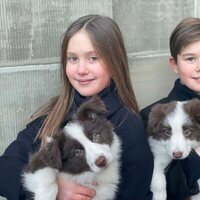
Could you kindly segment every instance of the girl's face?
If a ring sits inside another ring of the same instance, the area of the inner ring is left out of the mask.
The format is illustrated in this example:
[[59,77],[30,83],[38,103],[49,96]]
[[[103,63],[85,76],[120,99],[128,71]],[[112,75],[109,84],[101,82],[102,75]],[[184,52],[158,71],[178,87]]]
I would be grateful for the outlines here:
[[111,77],[107,67],[96,53],[93,47],[89,37],[86,31],[82,30],[81,30],[75,34],[69,41],[67,52],[66,74],[69,80],[72,85],[81,95],[86,96],[92,96],[99,93],[100,92],[106,87],[109,85]]
[[175,61],[171,56],[170,61],[170,63],[174,72],[178,74],[180,78],[182,84],[186,86],[195,92],[199,94],[200,94],[200,41],[197,41],[185,47],[177,57],[177,64]]

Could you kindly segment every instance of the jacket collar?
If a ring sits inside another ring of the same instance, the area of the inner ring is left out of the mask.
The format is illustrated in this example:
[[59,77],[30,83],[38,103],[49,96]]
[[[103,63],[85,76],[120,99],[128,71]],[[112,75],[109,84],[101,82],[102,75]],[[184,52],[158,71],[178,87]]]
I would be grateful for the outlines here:
[[[114,83],[111,83],[108,87],[101,91],[98,95],[104,103],[108,112],[107,111],[107,115],[106,113],[107,118],[111,118],[109,117],[118,110],[119,110],[120,107],[122,107],[122,104],[118,96],[116,88]],[[76,109],[84,102],[91,98],[92,97],[85,97],[81,95],[76,91],[75,90],[74,101],[74,102]]]
[[[117,91],[116,87],[114,83],[111,83],[108,87],[101,91],[98,95],[104,103],[106,107],[107,111],[106,116],[109,120],[110,119],[112,115],[122,107],[122,104],[117,93]],[[74,97],[74,101],[71,107],[69,112],[65,117],[64,121],[61,125],[61,127],[65,126],[65,124],[69,121],[73,114],[81,104],[90,99],[92,97],[87,97],[80,95],[75,89]]]
[[180,79],[177,79],[175,82],[174,87],[170,93],[169,93],[168,97],[170,100],[174,100],[175,98],[175,100],[184,101],[189,100],[193,98],[195,98],[200,99],[200,95],[199,95],[187,87],[185,85],[181,84]]

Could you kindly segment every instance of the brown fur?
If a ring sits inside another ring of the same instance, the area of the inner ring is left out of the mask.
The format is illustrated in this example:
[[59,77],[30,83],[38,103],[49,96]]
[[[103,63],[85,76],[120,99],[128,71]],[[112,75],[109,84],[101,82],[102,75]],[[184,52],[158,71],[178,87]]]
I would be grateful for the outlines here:
[[176,102],[174,101],[166,104],[157,104],[154,106],[153,106],[149,115],[149,118],[147,128],[147,132],[148,136],[151,136],[156,139],[156,138],[160,138],[164,139],[164,140],[168,138],[164,133],[163,135],[163,131],[167,129],[165,128],[169,128],[171,127],[167,127],[163,126],[163,122],[168,114],[173,111],[176,105]]
[[[170,136],[170,134],[166,134],[171,131],[171,128],[163,123],[163,122],[167,116],[168,115],[174,110],[176,105],[176,101],[172,101],[172,102],[164,104],[157,104],[153,106],[151,111],[149,115],[149,119],[147,127],[147,132],[148,136],[152,136],[155,139],[160,139],[167,140]],[[189,137],[190,139],[200,141],[200,100],[196,99],[194,99],[187,101],[183,106],[185,111],[189,117],[192,122],[193,123],[188,122],[188,123],[183,124],[183,129],[188,129],[192,130],[192,134],[186,135],[185,136],[185,137]]]

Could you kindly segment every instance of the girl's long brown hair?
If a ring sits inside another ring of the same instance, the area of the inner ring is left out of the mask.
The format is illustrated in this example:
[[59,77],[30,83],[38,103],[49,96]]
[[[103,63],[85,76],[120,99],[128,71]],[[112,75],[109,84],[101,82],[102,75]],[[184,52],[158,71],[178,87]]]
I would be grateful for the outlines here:
[[47,116],[38,134],[38,135],[42,140],[45,136],[54,134],[59,128],[64,118],[67,114],[72,103],[74,98],[74,90],[68,79],[65,72],[67,61],[67,54],[68,44],[71,37],[77,32],[83,29],[87,32],[90,38],[94,48],[97,53],[102,59],[106,65],[116,86],[116,89],[120,98],[124,105],[128,107],[132,111],[138,113],[138,107],[133,89],[131,82],[130,72],[129,71],[128,60],[121,31],[115,21],[109,17],[98,15],[88,15],[80,18],[70,25],[68,29],[65,33],[63,39],[62,45],[61,60],[61,73],[63,82],[60,95],[51,100],[32,116],[31,121],[41,116]]

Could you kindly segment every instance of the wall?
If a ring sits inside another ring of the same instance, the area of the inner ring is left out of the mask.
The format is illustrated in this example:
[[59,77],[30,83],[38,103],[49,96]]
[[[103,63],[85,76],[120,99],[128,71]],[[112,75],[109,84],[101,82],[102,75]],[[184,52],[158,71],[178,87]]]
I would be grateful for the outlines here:
[[170,33],[178,22],[183,18],[193,16],[200,17],[200,2],[196,0],[135,0],[50,0],[1,0],[0,3],[0,153],[2,153],[7,145],[15,138],[18,131],[22,129],[27,119],[34,111],[51,97],[59,93],[60,83],[59,70],[60,48],[62,35],[70,23],[82,15],[91,14],[101,14],[110,16],[118,23],[122,31],[125,41],[130,64],[133,83],[138,101],[141,108],[167,94],[172,86],[175,76],[171,71],[168,63],[169,51],[168,42]]

